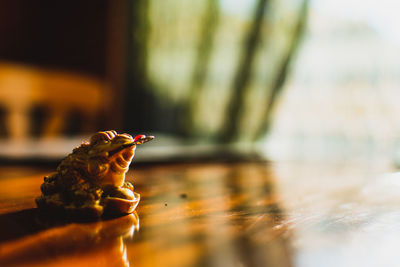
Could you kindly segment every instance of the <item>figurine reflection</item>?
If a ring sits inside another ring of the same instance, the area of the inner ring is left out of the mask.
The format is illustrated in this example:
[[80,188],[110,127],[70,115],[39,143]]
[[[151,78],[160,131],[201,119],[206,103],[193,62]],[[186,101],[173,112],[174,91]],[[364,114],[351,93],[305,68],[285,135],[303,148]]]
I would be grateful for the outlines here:
[[128,238],[132,237],[135,231],[139,230],[139,219],[137,213],[134,213],[118,218],[90,223],[85,224],[75,223],[60,227],[52,228],[24,238],[4,243],[0,245],[0,266],[19,265],[62,266],[119,266],[124,267],[129,266],[125,241]]

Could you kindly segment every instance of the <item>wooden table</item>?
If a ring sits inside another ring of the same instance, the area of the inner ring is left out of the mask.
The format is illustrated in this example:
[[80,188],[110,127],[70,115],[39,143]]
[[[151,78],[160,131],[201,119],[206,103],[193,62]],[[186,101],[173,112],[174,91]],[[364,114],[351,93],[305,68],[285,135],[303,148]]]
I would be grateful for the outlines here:
[[45,174],[52,172],[51,168],[12,166],[0,166],[0,266],[206,266],[399,266],[400,255],[397,251],[400,246],[400,176],[378,176],[384,169],[327,165],[320,168],[314,165],[256,162],[238,163],[213,163],[167,164],[134,166],[128,175],[142,199],[135,214],[104,221],[81,223],[70,223],[49,221],[38,215],[33,199],[40,194],[39,187]]

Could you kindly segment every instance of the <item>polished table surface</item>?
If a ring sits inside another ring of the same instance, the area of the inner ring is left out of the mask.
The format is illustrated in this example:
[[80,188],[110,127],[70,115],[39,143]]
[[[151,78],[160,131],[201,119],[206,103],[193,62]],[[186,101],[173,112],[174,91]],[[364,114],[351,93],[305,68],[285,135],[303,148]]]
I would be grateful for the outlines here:
[[400,266],[400,176],[396,174],[382,175],[391,169],[375,167],[372,163],[353,167],[346,164],[316,164],[261,162],[216,163],[159,164],[138,166],[132,165],[128,177],[141,195],[141,201],[134,214],[96,222],[69,222],[41,217],[35,207],[34,198],[40,194],[39,188],[44,176],[53,171],[50,167],[0,166],[0,266],[211,266]]

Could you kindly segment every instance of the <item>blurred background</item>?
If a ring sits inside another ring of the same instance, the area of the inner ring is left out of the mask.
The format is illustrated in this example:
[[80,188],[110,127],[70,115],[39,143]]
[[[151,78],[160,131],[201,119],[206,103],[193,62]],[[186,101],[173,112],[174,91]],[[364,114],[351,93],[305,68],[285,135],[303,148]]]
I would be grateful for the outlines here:
[[[259,237],[271,237],[269,232],[258,235],[258,229],[282,233],[266,255],[271,262],[293,261],[296,266],[357,266],[379,266],[390,261],[396,266],[400,236],[398,224],[399,183],[398,174],[386,177],[380,174],[398,170],[400,165],[400,54],[400,1],[393,0],[80,0],[0,0],[0,153],[1,177],[26,177],[25,163],[34,162],[34,171],[49,160],[53,165],[96,131],[114,129],[122,133],[155,135],[156,139],[137,149],[135,162],[206,161],[218,160],[269,159],[272,163],[215,166],[188,164],[176,167],[150,165],[135,174],[135,184],[144,198],[143,204],[156,210],[144,208],[141,214],[141,239],[146,241],[145,256],[150,251],[144,233],[153,231],[151,222],[161,222],[159,215],[181,220],[185,227],[167,220],[170,229],[163,227],[157,238],[164,236],[168,245],[181,237],[177,232],[186,231],[192,222],[193,209],[211,213],[196,217],[214,223],[222,223],[229,227],[237,224],[240,218],[255,218],[252,231],[239,231],[245,236],[254,233]],[[225,255],[255,255],[261,250],[241,250],[253,239],[239,239],[235,246],[215,250],[218,260]],[[195,200],[188,217],[176,216],[163,212],[192,200],[187,191],[205,200],[204,208]],[[18,182],[6,189],[31,201]],[[227,233],[210,231],[211,240]],[[4,207],[12,194],[2,194]],[[275,251],[288,251],[292,250],[278,259]],[[18,164],[9,167],[10,161]]]
[[308,24],[290,75],[287,80],[282,94],[274,114],[274,123],[267,140],[268,152],[279,158],[312,161],[344,162],[357,164],[368,162],[375,165],[394,167],[399,165],[399,135],[399,107],[397,103],[400,83],[400,66],[397,51],[400,46],[400,31],[398,27],[400,19],[394,12],[399,8],[399,1],[386,0],[381,2],[352,0],[346,1],[312,0],[309,7]]
[[222,156],[227,154],[260,155],[273,159],[319,161],[359,161],[372,160],[386,164],[395,164],[399,161],[400,131],[397,102],[400,64],[396,52],[400,45],[399,20],[395,13],[400,4],[393,0],[380,2],[355,0],[345,1],[313,0],[207,0],[195,1],[173,0],[120,0],[54,1],[0,0],[0,157],[5,158],[58,158],[64,156],[85,137],[98,130],[109,129],[137,134],[141,133],[157,135],[157,141],[145,146],[143,159],[178,157]]

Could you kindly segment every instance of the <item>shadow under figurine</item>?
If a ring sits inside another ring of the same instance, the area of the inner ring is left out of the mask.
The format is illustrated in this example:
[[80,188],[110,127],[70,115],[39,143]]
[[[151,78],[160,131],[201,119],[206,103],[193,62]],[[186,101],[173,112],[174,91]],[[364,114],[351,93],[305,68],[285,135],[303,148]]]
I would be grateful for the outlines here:
[[119,134],[115,131],[106,131],[97,133],[91,137],[90,142],[84,142],[65,158],[61,162],[57,168],[57,172],[45,177],[41,187],[42,195],[36,198],[36,204],[41,211],[60,212],[68,216],[86,218],[95,218],[104,215],[110,215],[112,216],[132,213],[135,209],[140,199],[140,195],[134,191],[133,185],[129,182],[125,181],[125,175],[134,156],[136,145],[144,143],[153,139],[153,136],[138,135],[134,138],[127,134]]

